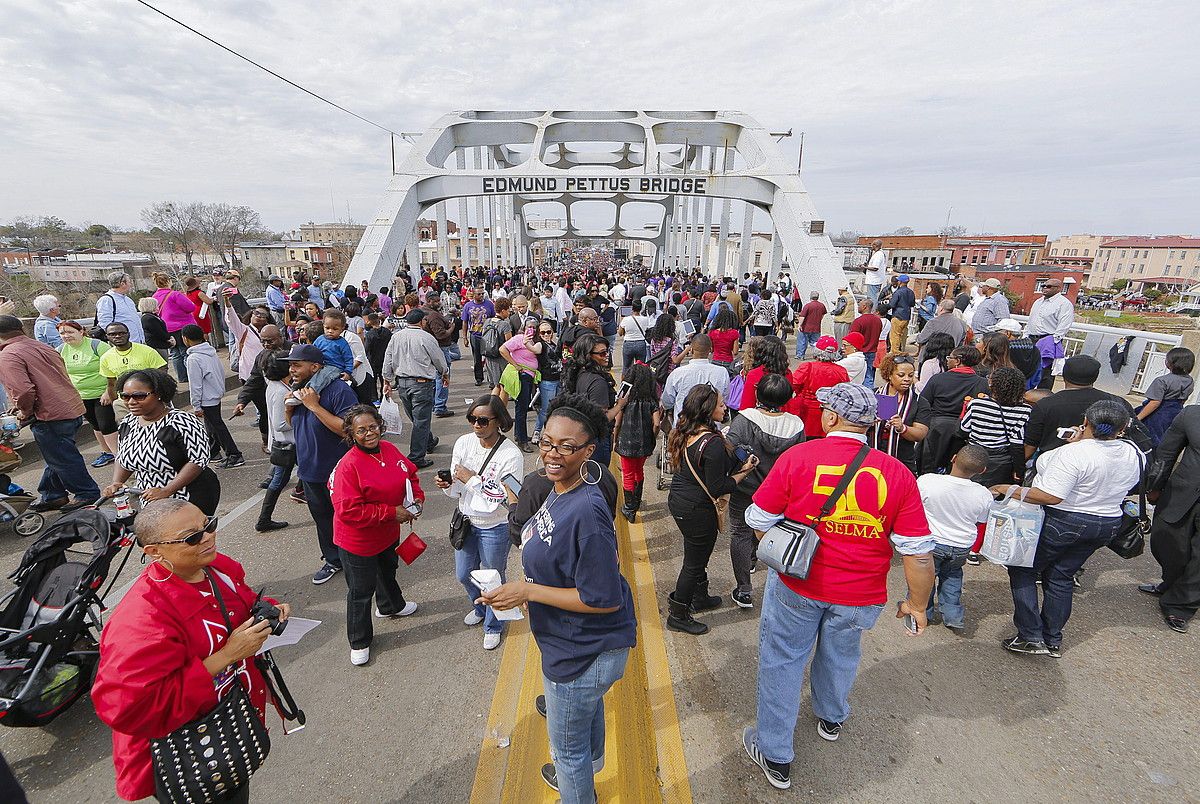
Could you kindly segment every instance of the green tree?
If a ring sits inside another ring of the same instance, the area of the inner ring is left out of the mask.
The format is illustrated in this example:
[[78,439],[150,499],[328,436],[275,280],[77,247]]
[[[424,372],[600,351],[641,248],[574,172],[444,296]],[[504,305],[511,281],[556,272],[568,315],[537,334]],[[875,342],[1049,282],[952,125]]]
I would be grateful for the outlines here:
[[1118,279],[1111,283],[1110,288],[1119,292],[1124,291],[1128,287],[1130,280],[1126,279]]

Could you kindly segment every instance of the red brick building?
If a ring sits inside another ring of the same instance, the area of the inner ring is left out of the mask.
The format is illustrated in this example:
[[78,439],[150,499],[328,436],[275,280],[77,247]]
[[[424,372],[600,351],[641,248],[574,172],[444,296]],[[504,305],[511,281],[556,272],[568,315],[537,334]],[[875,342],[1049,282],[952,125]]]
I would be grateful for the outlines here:
[[1040,297],[1043,283],[1048,279],[1055,278],[1062,280],[1064,284],[1063,293],[1071,302],[1076,303],[1083,281],[1084,269],[1052,265],[980,267],[976,269],[975,276],[976,281],[981,282],[993,277],[1001,282],[1004,290],[1010,295],[1018,298],[1011,311],[1015,314],[1027,314],[1035,301]]
[[889,266],[895,270],[902,269],[920,270],[921,268],[960,273],[970,266],[991,265],[1035,265],[1041,263],[1047,247],[1048,239],[1047,235],[985,235],[954,237],[939,235],[890,235],[875,237],[859,237],[859,245],[869,245],[876,239],[882,240],[883,247],[889,254]]

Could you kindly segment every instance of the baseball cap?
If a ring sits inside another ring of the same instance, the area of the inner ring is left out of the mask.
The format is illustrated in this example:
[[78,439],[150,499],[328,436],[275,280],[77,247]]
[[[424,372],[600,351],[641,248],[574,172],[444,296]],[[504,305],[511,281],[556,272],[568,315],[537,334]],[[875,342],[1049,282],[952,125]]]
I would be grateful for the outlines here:
[[1000,289],[1002,286],[1001,282],[996,278],[992,277],[985,280],[982,284],[987,287],[995,289]]
[[1099,376],[1101,365],[1097,359],[1088,355],[1075,355],[1065,360],[1062,372],[1064,382],[1079,386],[1085,386],[1094,384]]
[[324,354],[318,347],[310,344],[298,344],[293,346],[285,360],[292,362],[299,361],[304,361],[316,363],[324,365],[326,361]]
[[823,408],[830,410],[849,422],[862,426],[868,426],[876,422],[877,403],[876,396],[871,390],[860,384],[847,382],[820,389],[816,393],[817,400]]
[[865,345],[865,337],[859,332],[850,332],[842,339],[844,343],[848,343],[854,347],[855,349],[862,350]]
[[910,277],[906,274],[900,274],[897,278],[900,283],[907,283],[910,281]]
[[999,321],[993,328],[994,330],[999,331],[1010,332],[1016,334],[1021,333],[1022,328],[1019,322],[1012,318],[1006,318]]
[[837,347],[837,341],[833,336],[823,335],[815,342],[815,348],[819,351],[836,351]]

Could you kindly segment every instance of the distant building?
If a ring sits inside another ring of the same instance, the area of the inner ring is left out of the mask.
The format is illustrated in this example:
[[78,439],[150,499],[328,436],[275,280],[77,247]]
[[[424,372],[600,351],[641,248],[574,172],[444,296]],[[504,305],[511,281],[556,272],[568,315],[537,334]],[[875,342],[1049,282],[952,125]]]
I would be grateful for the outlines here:
[[336,244],[345,245],[356,248],[362,237],[366,227],[362,225],[346,223],[329,223],[317,224],[310,221],[293,232],[287,234],[287,239],[295,241],[332,245]]
[[237,258],[243,271],[252,271],[263,279],[281,269],[289,259],[287,252],[287,243],[280,241],[267,242],[255,241],[244,241],[236,244]]
[[82,283],[106,280],[107,276],[114,271],[120,270],[129,273],[136,287],[147,289],[153,286],[149,278],[157,266],[150,254],[122,252],[102,252],[94,249],[81,252],[71,252],[60,250],[22,252],[21,257],[28,257],[29,261],[12,272],[27,273],[30,278],[38,282],[63,282]]
[[876,239],[881,240],[888,255],[889,270],[926,271],[961,273],[966,266],[992,265],[1032,265],[1040,263],[1048,241],[1047,235],[982,235],[955,237],[940,235],[883,235],[859,237],[858,245],[869,246]]
[[1150,280],[1160,280],[1153,284],[1163,284],[1161,280],[1180,279],[1184,281],[1173,283],[1182,286],[1195,283],[1200,277],[1200,238],[1168,236],[1164,237],[1133,237],[1105,240],[1100,247],[1098,256],[1093,265],[1088,285],[1093,288],[1109,288],[1114,281],[1125,280],[1150,284]]

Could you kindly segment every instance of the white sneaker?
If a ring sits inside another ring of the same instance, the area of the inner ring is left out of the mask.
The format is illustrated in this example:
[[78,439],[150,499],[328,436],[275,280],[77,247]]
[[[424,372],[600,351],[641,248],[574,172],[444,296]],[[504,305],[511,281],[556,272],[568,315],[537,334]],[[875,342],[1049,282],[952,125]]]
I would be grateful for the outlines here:
[[501,633],[490,632],[486,632],[483,641],[483,646],[485,650],[492,650],[499,646],[501,642]]
[[400,617],[406,617],[411,615],[418,610],[418,604],[410,601],[398,612],[390,614],[382,614],[376,605],[374,609],[374,617],[382,619],[390,619]]
[[351,649],[350,654],[350,658],[352,665],[361,666],[368,663],[370,655],[370,648],[356,649]]
[[468,626],[474,626],[483,622],[484,617],[476,612],[473,608],[463,619],[464,624]]

